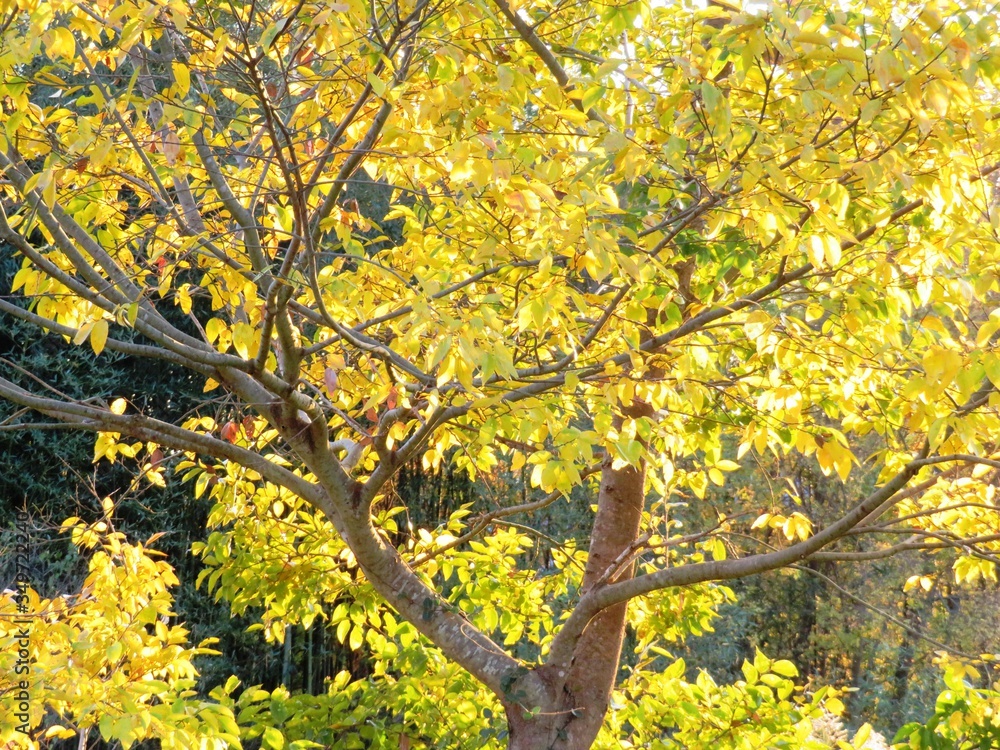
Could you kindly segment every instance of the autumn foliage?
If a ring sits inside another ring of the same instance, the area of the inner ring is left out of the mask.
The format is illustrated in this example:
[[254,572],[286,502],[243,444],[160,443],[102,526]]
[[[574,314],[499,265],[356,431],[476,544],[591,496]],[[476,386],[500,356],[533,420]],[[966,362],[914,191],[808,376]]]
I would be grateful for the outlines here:
[[[221,685],[209,698],[190,694],[192,650],[168,618],[169,567],[115,532],[108,518],[67,521],[75,544],[93,551],[91,575],[78,597],[39,602],[30,740],[3,713],[0,740],[25,744],[97,728],[108,741],[171,737],[177,747],[218,747],[260,737],[265,746],[586,748],[591,747],[810,747],[811,719],[840,707],[835,690],[797,685],[794,664],[759,653],[736,685],[720,685],[670,656],[670,644],[709,626],[733,579],[819,561],[851,563],[906,553],[950,555],[957,584],[996,583],[1000,535],[994,483],[1000,464],[999,236],[993,177],[1000,164],[1000,53],[994,9],[951,2],[708,4],[388,0],[224,2],[4,0],[1,45],[0,237],[23,263],[0,310],[74,344],[182,365],[204,379],[206,410],[174,425],[119,398],[105,405],[0,376],[0,398],[97,435],[95,460],[132,460],[154,485],[177,473],[211,505],[203,584],[241,612],[257,607],[265,637],[281,640],[286,623],[321,620],[377,664],[370,678],[337,677],[326,697]],[[399,467],[417,462],[430,472],[448,462],[482,481],[523,471],[532,492],[477,514],[463,508],[437,529],[408,528],[391,488]],[[988,741],[996,721],[996,695],[968,681],[989,673],[990,655],[943,660],[961,707],[929,727],[909,727],[899,739],[915,748]],[[791,454],[863,489],[848,510],[821,524],[802,511],[795,485],[779,477],[768,494],[737,492],[735,476]],[[531,525],[551,504],[575,502],[589,527],[555,540]],[[388,212],[374,217],[351,191],[370,182],[391,194]],[[710,513],[684,514],[715,487],[734,488]],[[544,570],[524,564],[525,552],[540,543],[552,552]],[[626,631],[635,643],[631,670],[619,669]]]

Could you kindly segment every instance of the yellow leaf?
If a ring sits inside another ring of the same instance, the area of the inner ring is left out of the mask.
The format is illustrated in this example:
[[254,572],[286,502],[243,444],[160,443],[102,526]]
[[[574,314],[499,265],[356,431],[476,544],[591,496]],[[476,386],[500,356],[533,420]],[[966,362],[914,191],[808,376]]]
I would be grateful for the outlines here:
[[951,384],[963,363],[963,358],[960,353],[941,347],[932,347],[923,356],[922,363],[929,378],[939,383],[942,388]]
[[88,322],[78,329],[73,341],[74,345],[80,345],[87,340],[91,332],[93,326],[93,322]]
[[188,67],[184,64],[175,60],[172,64],[172,69],[175,82],[175,89],[178,96],[185,97],[189,91],[190,87],[190,73]]
[[127,404],[126,400],[123,398],[117,398],[111,403],[110,409],[113,413],[117,415],[121,415],[125,412]]
[[51,29],[48,33],[48,41],[46,47],[48,54],[57,58],[71,58],[75,56],[76,50],[76,44],[74,36],[69,29],[62,27]]
[[872,729],[871,724],[865,723],[860,727],[853,740],[853,746],[856,748],[861,748],[865,747],[868,740],[871,735]]
[[529,215],[536,215],[540,212],[541,204],[537,193],[526,191],[513,191],[505,196],[506,203],[514,212],[524,216]]
[[41,184],[44,186],[43,180],[48,180],[51,172],[45,171],[43,172],[38,172],[30,176],[24,185],[23,192],[26,194],[30,192]]
[[930,82],[925,88],[923,97],[925,105],[937,114],[942,117],[946,116],[950,107],[951,95],[950,89],[940,81],[935,80]]
[[717,561],[726,560],[727,554],[725,546],[721,539],[715,538],[711,544],[711,551],[713,560]]
[[810,262],[814,267],[819,268],[823,267],[824,263],[826,245],[821,236],[817,235],[813,235],[808,238],[807,253]]
[[777,660],[771,665],[771,669],[774,673],[784,677],[790,678],[798,676],[798,670],[792,662],[787,660]]
[[56,197],[57,181],[54,175],[52,175],[45,186],[42,192],[43,199],[47,207],[51,209],[55,204]]
[[915,575],[908,578],[903,587],[903,591],[907,592],[919,586],[921,588],[925,591],[929,591],[933,586],[933,580],[927,576]]
[[182,311],[186,314],[191,313],[192,301],[190,294],[188,284],[182,284],[177,290],[177,301]]
[[814,32],[803,32],[794,37],[794,41],[801,44],[804,43],[826,46],[831,46],[831,41],[830,40],[818,32],[812,31]]
[[865,63],[866,59],[865,54],[863,49],[859,47],[848,47],[841,45],[837,47],[834,53],[839,59],[861,63]]
[[44,737],[47,738],[55,737],[63,739],[73,738],[77,736],[76,730],[71,729],[58,725],[54,725],[45,730]]
[[359,649],[363,641],[363,632],[360,626],[355,626],[351,631],[349,638],[349,645],[352,650],[356,650]]
[[990,317],[979,329],[976,336],[976,345],[979,347],[985,347],[995,333],[1000,329],[1000,316],[991,313]]
[[175,164],[180,152],[180,142],[177,133],[171,128],[164,133],[162,139],[162,146],[164,155],[168,164],[172,166]]
[[227,327],[224,321],[218,318],[211,318],[205,325],[206,336],[209,343],[214,343],[219,338],[220,334],[227,330]]
[[789,541],[793,541],[797,538],[801,540],[807,540],[811,534],[812,522],[807,517],[800,513],[794,512],[787,518],[782,526],[782,530],[784,534]]
[[860,38],[854,30],[842,24],[835,23],[830,25],[831,30],[836,31],[842,35],[847,37],[855,41],[860,41]]
[[106,650],[106,657],[108,662],[112,664],[116,663],[120,659],[123,652],[123,647],[121,643],[116,641],[109,645]]
[[823,241],[825,248],[825,256],[831,266],[835,266],[839,264],[842,256],[841,245],[837,238],[830,235],[823,235]]
[[971,49],[968,43],[960,37],[956,36],[951,39],[947,44],[955,53],[956,59],[963,68],[969,67]]
[[233,345],[240,356],[246,359],[254,357],[258,348],[254,329],[247,323],[239,322],[232,329]]
[[95,354],[99,355],[104,349],[108,336],[109,326],[106,320],[102,319],[95,322],[90,332],[90,343]]
[[904,69],[900,61],[891,49],[886,49],[874,56],[874,69],[878,80],[883,89],[888,90],[897,84],[902,83],[905,79]]

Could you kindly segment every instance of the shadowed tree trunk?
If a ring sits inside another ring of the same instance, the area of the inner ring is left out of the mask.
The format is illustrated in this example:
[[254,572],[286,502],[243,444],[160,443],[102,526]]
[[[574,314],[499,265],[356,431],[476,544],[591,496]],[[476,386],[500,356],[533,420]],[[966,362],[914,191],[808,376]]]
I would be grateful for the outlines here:
[[[892,718],[896,725],[902,724],[903,710],[903,704],[908,691],[915,655],[914,638],[908,634],[904,634],[896,656],[896,662],[891,681],[891,696],[893,703]],[[920,625],[920,615],[917,607],[911,606],[910,597],[904,597],[902,605],[902,620],[911,628],[918,629]]]

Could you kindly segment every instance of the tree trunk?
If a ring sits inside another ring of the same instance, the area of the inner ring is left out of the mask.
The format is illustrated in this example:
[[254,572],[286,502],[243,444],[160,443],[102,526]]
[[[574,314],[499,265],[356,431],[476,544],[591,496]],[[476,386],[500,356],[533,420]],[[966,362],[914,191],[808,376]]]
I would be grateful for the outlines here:
[[[603,610],[590,622],[574,649],[574,657],[567,674],[549,674],[545,666],[535,672],[554,693],[549,705],[537,707],[541,710],[535,717],[526,717],[525,707],[517,704],[507,704],[510,735],[508,750],[586,750],[592,746],[603,723],[617,675],[625,632],[627,602]],[[582,593],[608,580],[609,571],[637,539],[644,505],[645,466],[614,469],[612,456],[607,456],[603,462],[597,513],[593,524],[587,563],[582,584]],[[652,410],[638,403],[626,412],[630,417],[651,416]],[[618,571],[612,580],[625,580],[633,575],[633,565],[629,563]]]
[[292,640],[293,632],[291,624],[285,626],[282,663],[281,684],[291,691],[292,661]]
[[[891,717],[897,727],[902,722],[903,712],[903,704],[910,686],[910,679],[916,650],[914,645],[913,638],[904,632],[896,657],[896,663],[891,679],[891,686],[890,693],[892,700],[892,710]],[[920,617],[917,607],[911,606],[908,596],[904,596],[902,607],[902,619],[907,625],[916,630],[920,624]]]

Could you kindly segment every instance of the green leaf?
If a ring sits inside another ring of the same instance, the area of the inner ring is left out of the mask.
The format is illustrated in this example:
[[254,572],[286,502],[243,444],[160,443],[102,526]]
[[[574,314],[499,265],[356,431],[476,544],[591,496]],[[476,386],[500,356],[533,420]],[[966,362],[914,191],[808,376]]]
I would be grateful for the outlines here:
[[277,729],[273,727],[265,727],[263,732],[262,739],[263,745],[270,750],[280,750],[284,747],[285,741],[284,735]]
[[377,96],[382,97],[384,96],[386,89],[385,83],[372,73],[367,74],[367,81]]

